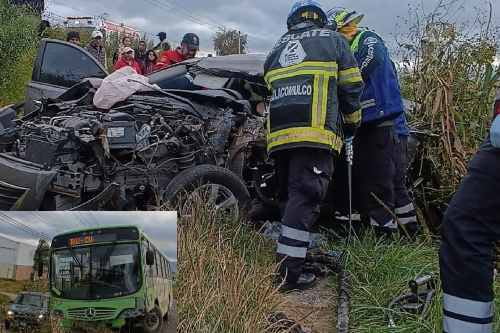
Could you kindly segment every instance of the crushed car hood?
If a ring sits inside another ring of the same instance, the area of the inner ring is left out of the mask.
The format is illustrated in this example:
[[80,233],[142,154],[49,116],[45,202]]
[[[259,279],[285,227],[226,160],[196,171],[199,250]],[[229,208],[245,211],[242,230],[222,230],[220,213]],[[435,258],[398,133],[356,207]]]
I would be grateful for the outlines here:
[[234,78],[239,78],[258,83],[264,84],[264,63],[266,58],[264,55],[252,54],[245,54],[241,55],[233,55],[213,57],[208,57],[188,60],[177,65],[185,65],[189,67],[194,67],[202,72],[209,73],[215,76]]

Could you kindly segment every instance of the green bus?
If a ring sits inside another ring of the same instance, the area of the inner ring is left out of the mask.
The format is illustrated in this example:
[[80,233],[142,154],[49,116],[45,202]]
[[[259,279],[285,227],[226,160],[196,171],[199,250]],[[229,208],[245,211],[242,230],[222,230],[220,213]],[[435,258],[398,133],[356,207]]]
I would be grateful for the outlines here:
[[69,329],[79,327],[99,327],[120,328],[126,325],[141,325],[146,332],[159,332],[166,321],[173,304],[173,273],[169,261],[155,246],[142,230],[135,226],[110,226],[75,231],[59,234],[53,238],[50,249],[49,280],[51,315],[61,320],[61,326]]

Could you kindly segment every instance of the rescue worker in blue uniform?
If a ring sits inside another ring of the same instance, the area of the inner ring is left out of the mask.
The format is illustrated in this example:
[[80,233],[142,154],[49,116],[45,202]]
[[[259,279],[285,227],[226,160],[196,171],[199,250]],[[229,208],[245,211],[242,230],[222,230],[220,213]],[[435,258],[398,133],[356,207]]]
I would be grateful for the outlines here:
[[316,1],[300,1],[294,4],[287,20],[288,32],[280,38],[268,56],[264,65],[265,79],[272,94],[267,125],[267,148],[270,155],[276,162],[276,170],[280,184],[280,200],[285,203],[282,215],[282,228],[277,247],[277,258],[280,263],[280,276],[286,280],[283,289],[304,289],[313,285],[316,279],[315,275],[302,270],[310,240],[310,231],[319,216],[320,205],[326,194],[334,168],[334,157],[341,150],[344,137],[353,135],[361,119],[361,114],[359,101],[363,85],[362,79],[356,62],[345,39],[334,31],[324,28],[327,21],[326,14]]
[[[342,8],[338,8],[328,11],[329,24],[336,25],[338,30],[349,42],[360,69],[365,85],[361,99],[362,117],[362,122],[353,141],[354,152],[353,171],[353,193],[355,204],[362,216],[366,217],[378,233],[389,234],[397,230],[398,226],[391,213],[396,207],[396,202],[394,181],[396,176],[396,158],[398,138],[395,132],[395,120],[403,114],[404,110],[397,75],[388,51],[381,37],[371,30],[357,28],[364,15]],[[408,211],[409,206],[404,207],[399,212]]]
[[442,238],[440,252],[440,274],[444,296],[443,304],[444,310],[444,333],[493,333],[494,305],[494,293],[493,289],[494,275],[494,243],[500,241],[500,217],[499,213],[500,203],[500,94],[498,94],[494,114],[494,118],[489,135],[469,164],[468,172],[450,203],[446,211],[442,228]]
[[402,228],[404,228],[403,235],[407,235],[413,238],[420,230],[420,226],[418,222],[415,207],[407,189],[408,151],[408,138],[410,134],[409,127],[408,127],[405,113],[402,113],[395,121],[395,132],[397,136],[397,140],[394,153],[395,167],[394,189],[395,193],[395,213]]

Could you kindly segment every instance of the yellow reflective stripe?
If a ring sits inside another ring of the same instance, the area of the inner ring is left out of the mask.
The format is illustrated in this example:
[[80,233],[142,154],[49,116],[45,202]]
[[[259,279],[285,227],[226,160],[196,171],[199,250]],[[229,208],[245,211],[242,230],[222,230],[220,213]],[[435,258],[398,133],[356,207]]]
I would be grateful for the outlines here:
[[354,112],[349,114],[343,114],[345,123],[351,124],[355,124],[360,122],[362,118],[362,114],[361,110],[358,110]]
[[339,71],[338,80],[338,84],[340,85],[354,83],[362,82],[362,79],[361,74],[358,68],[350,68],[350,69]]
[[286,78],[295,76],[300,75],[314,75],[327,74],[331,76],[336,76],[338,71],[338,67],[336,62],[303,62],[303,63],[283,68],[276,69],[268,72],[265,76],[265,80],[269,86],[273,81],[282,78]]
[[319,88],[318,90],[319,85],[319,81],[321,76],[317,75],[314,76],[313,91],[313,97],[311,105],[311,126],[315,128],[319,127],[318,126],[318,113],[319,99],[321,98]]
[[329,77],[336,77],[338,73],[334,72],[326,72],[323,70],[298,70],[300,71],[295,71],[288,73],[286,73],[268,78],[269,79],[267,82],[270,86],[273,82],[277,80],[289,78],[302,75],[325,75]]
[[342,145],[342,139],[334,133],[327,130],[307,127],[299,127],[297,128],[291,128],[278,131],[268,134],[267,141],[269,150],[281,145],[294,143],[307,142],[324,144],[339,152]]
[[340,70],[339,73],[339,78],[343,77],[341,76],[357,73],[359,73],[359,68],[355,67],[354,67],[343,70]]
[[323,77],[322,87],[321,87],[323,99],[322,98],[321,104],[320,115],[319,128],[323,128],[325,127],[327,111],[328,93],[329,84],[330,82],[328,77]]
[[328,98],[328,94],[329,76],[325,75],[317,75],[314,79],[314,91],[313,100],[311,105],[312,115],[312,119],[311,123],[312,127],[316,128],[323,129],[326,121],[327,106]]
[[279,74],[291,70],[295,70],[299,69],[303,67],[317,67],[326,68],[330,67],[335,68],[335,71],[337,71],[337,62],[334,61],[332,62],[308,61],[306,61],[301,63],[294,65],[282,68],[275,69],[270,71],[266,74],[266,77],[270,75]]

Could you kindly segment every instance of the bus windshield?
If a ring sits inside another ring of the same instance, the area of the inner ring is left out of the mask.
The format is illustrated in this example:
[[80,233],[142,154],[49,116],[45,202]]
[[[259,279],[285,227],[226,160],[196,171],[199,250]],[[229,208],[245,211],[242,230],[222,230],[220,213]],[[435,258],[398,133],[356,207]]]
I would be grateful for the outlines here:
[[139,245],[136,243],[128,244],[94,245],[90,246],[57,250],[53,252],[52,261],[51,287],[59,296],[70,299],[88,300],[118,297],[134,293],[139,289],[140,285]]

